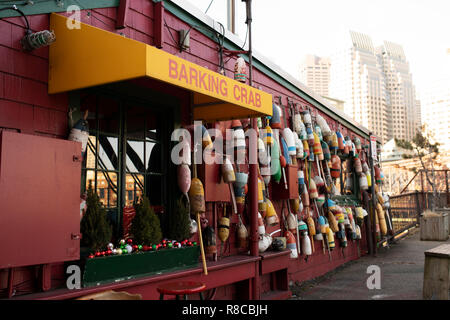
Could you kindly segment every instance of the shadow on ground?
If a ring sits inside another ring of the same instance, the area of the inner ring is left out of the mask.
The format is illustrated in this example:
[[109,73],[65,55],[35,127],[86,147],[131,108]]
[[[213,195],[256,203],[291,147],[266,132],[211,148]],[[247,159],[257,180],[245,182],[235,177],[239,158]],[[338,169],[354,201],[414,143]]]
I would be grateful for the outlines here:
[[[422,296],[424,261],[425,261],[424,251],[436,247],[444,243],[450,243],[450,241],[420,241],[420,234],[419,229],[412,229],[408,235],[385,248],[380,248],[376,256],[364,256],[358,260],[349,262],[330,272],[320,277],[291,287],[292,296],[290,300],[410,300],[421,300]],[[381,274],[380,289],[368,289],[367,281],[373,272],[367,272],[368,267],[373,265],[378,266]]]

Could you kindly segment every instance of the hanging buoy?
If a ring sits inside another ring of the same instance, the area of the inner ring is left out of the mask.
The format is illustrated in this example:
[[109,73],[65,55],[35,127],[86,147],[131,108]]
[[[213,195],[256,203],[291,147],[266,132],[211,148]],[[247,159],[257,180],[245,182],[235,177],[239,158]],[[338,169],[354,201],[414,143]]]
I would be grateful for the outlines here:
[[309,146],[307,140],[304,140],[302,141],[303,145],[304,155],[303,159],[304,159],[309,156],[310,152],[309,150]]
[[360,189],[364,190],[368,190],[369,186],[368,187],[367,175],[366,177],[365,173],[361,173],[363,174],[360,174],[359,179],[359,183]]
[[326,232],[328,241],[328,246],[330,250],[333,250],[335,247],[334,234],[330,227],[326,228]]
[[194,213],[204,213],[205,211],[205,202],[203,185],[200,179],[194,177],[191,181],[191,185],[188,193],[191,207],[191,211]]
[[186,196],[188,196],[188,194],[191,184],[191,172],[189,166],[186,164],[182,164],[177,167],[177,175],[178,185],[179,187],[181,192]]
[[303,144],[299,137],[298,137],[297,133],[294,132],[293,135],[294,135],[296,150],[296,155],[297,159],[304,159],[304,155]]
[[296,145],[294,135],[290,128],[287,127],[283,129],[283,137],[285,140],[288,148],[288,152],[289,156],[291,156],[295,157],[296,155]]
[[356,239],[359,240],[361,239],[361,230],[359,225],[356,225]]
[[228,239],[229,235],[230,223],[230,219],[227,217],[223,216],[218,219],[218,236],[221,241],[221,242],[225,242]]
[[355,137],[354,140],[354,142],[357,154],[358,153],[360,153],[362,149],[361,140],[360,141],[359,137]]
[[309,110],[304,110],[302,113],[303,118],[303,122],[305,125],[305,126],[309,125],[313,125],[312,124],[311,116]]
[[211,149],[213,146],[212,140],[210,135],[208,131],[205,126],[202,125],[201,127],[202,133],[202,145],[204,149]]
[[319,140],[323,140],[323,136],[322,131],[319,125],[316,124],[314,128],[314,132],[315,132],[319,139]]
[[289,199],[290,205],[292,210],[296,213],[300,213],[301,211],[300,207],[301,203],[299,199],[297,198],[295,199]]
[[363,210],[361,207],[357,207],[355,208],[356,222],[358,226],[360,226],[362,225],[364,221],[364,217]]
[[309,214],[306,220],[306,222],[308,227],[308,231],[311,236],[312,236],[316,235],[316,232],[315,223],[313,219]]
[[266,213],[265,219],[268,226],[274,226],[278,225],[279,221],[279,219],[274,207],[270,199],[266,199],[267,204]]
[[263,190],[264,190],[264,180],[263,182],[262,178],[258,177],[258,210],[261,212],[265,212],[266,210],[266,202],[265,202]]
[[242,249],[243,249],[247,248],[248,244],[248,233],[246,228],[242,222],[242,221],[239,214],[238,216],[239,218],[239,220],[237,228],[237,239],[238,247]]
[[377,203],[376,209],[381,233],[383,236],[387,234],[387,225],[386,223],[384,211],[381,204],[379,203]]
[[326,223],[324,217],[319,215],[317,220],[318,222],[319,227],[320,231],[320,233],[325,234],[327,233],[326,227]]
[[[88,110],[86,110],[83,117],[75,123],[75,124],[71,129],[68,139],[68,140],[72,141],[76,141],[81,143],[81,149],[83,156],[86,151],[87,147],[87,143],[89,138],[89,125],[87,120],[88,114]],[[71,119],[72,118],[71,113],[70,111],[69,115]]]
[[327,137],[332,135],[332,131],[331,131],[329,126],[325,119],[319,114],[317,114],[316,119],[317,123],[320,127],[323,137]]
[[262,235],[266,233],[265,227],[262,216],[258,211],[258,232],[261,236]]
[[340,158],[336,155],[332,155],[331,158],[331,166],[330,171],[332,178],[340,178],[341,167],[341,163]]
[[259,236],[258,248],[260,253],[264,252],[271,246],[273,238],[268,234],[263,234]]
[[304,231],[302,237],[301,249],[303,253],[303,254],[307,256],[312,255],[312,250],[311,241],[306,231]]
[[339,230],[338,223],[334,215],[331,211],[328,211],[328,219],[329,225],[333,232],[338,232]]
[[293,127],[295,132],[296,132],[300,137],[303,130],[304,126],[304,125],[302,121],[300,113],[296,112],[293,117]]
[[313,152],[314,150],[314,144],[315,140],[314,133],[311,127],[309,125],[306,127],[307,137],[308,143],[311,148],[313,148]]
[[297,258],[298,256],[298,254],[296,242],[294,235],[289,231],[287,231],[285,232],[286,242],[286,247],[291,250],[290,258]]
[[280,129],[282,128],[281,121],[281,111],[280,107],[275,104],[273,104],[272,107],[272,117],[270,121],[270,125],[272,129]]
[[318,195],[318,193],[316,185],[313,179],[310,180],[309,191],[309,195],[311,199],[317,199]]
[[339,146],[337,135],[335,132],[333,132],[331,137],[330,152],[336,154],[337,150],[338,150]]
[[213,254],[217,253],[216,238],[216,236],[214,230],[211,226],[208,226],[204,229],[203,234],[203,240],[205,248],[205,253],[208,254]]
[[303,184],[303,192],[301,194],[301,199],[304,206],[309,207],[310,205],[310,200],[309,202],[310,197],[307,189],[306,184]]
[[344,142],[344,138],[340,132],[341,131],[337,131],[336,134],[338,145],[338,150],[342,152],[344,152],[345,147]]
[[234,169],[231,162],[227,157],[224,158],[224,162],[222,165],[222,175],[224,182],[228,183],[232,183],[236,181],[236,177],[234,171]]
[[299,189],[299,194],[302,194],[304,190],[304,187],[303,187],[305,183],[304,177],[304,173],[303,170],[299,169],[297,172],[298,181]]
[[281,157],[279,146],[277,141],[274,141],[274,143],[271,152],[271,168],[272,176],[273,180],[277,183],[281,180],[281,172],[280,155]]
[[329,147],[327,143],[323,141],[322,140],[321,145],[322,151],[324,160],[327,161],[331,160],[331,156]]
[[320,140],[318,135],[314,132],[313,133],[314,140],[313,147],[313,151],[315,155],[318,155],[323,154]]
[[359,157],[356,153],[354,160],[354,168],[356,172],[357,173],[359,174],[363,172],[362,165]]
[[257,146],[258,154],[258,159],[260,164],[263,165],[268,165],[269,161],[268,162],[268,157],[264,143],[262,139],[260,138],[258,138],[258,148]]
[[350,138],[347,135],[344,140],[344,153],[345,155],[349,155],[351,150],[352,145],[351,144]]
[[269,125],[269,123],[267,123],[267,127],[266,125],[264,132],[263,139],[264,144],[268,146],[268,147],[272,146],[274,141],[273,140],[273,133],[272,129]]
[[287,216],[287,223],[289,231],[293,233],[291,234],[295,234],[297,233],[298,225],[297,219],[295,217],[290,211]]
[[245,61],[242,57],[238,57],[235,64],[234,73],[234,79],[245,84],[247,75],[246,74],[246,66]]

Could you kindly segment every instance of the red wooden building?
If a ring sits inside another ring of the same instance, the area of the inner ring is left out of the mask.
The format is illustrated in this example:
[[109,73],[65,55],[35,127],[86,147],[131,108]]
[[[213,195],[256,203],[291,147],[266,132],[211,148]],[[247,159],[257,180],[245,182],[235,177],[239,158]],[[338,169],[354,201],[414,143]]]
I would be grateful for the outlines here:
[[[363,145],[369,145],[369,132],[337,110],[262,56],[252,55],[252,87],[233,80],[236,55],[229,52],[242,50],[243,43],[233,34],[217,26],[209,17],[182,1],[119,0],[68,1],[61,7],[53,1],[17,6],[25,17],[8,5],[0,5],[0,242],[4,244],[0,261],[0,296],[12,299],[71,299],[110,289],[141,294],[144,299],[158,299],[157,285],[172,280],[197,280],[206,284],[211,299],[281,299],[290,297],[289,285],[319,276],[344,263],[367,253],[366,231],[363,227],[361,240],[349,240],[345,249],[337,242],[330,256],[322,251],[322,242],[314,241],[315,251],[311,257],[290,258],[289,250],[258,252],[257,219],[248,211],[243,217],[249,231],[250,249],[241,250],[236,243],[237,216],[231,215],[230,236],[223,252],[217,256],[207,255],[208,274],[204,275],[201,263],[189,267],[138,276],[130,269],[130,274],[116,281],[71,290],[66,287],[67,267],[80,258],[80,194],[89,186],[94,187],[108,212],[116,235],[122,232],[123,208],[130,205],[136,197],[145,194],[157,210],[163,231],[171,222],[170,216],[179,193],[176,182],[176,166],[170,162],[171,132],[176,128],[190,126],[195,119],[202,119],[207,127],[213,127],[215,122],[222,121],[229,127],[231,118],[263,117],[269,113],[258,110],[242,99],[243,89],[262,94],[265,100],[268,96],[271,115],[272,102],[282,106],[288,126],[291,122],[293,107],[323,116],[331,129],[351,138],[359,137]],[[197,168],[205,189],[206,217],[217,233],[217,221],[224,209],[231,213],[229,188],[217,176],[221,166],[203,164]],[[218,77],[238,89],[241,94],[230,98],[191,81],[182,85],[166,75],[170,71],[161,63],[167,60],[183,63],[212,77]],[[80,156],[79,143],[68,140],[70,128],[69,110],[77,118],[88,109],[89,137],[86,155]],[[56,38],[55,43],[30,51],[24,50],[21,42],[27,31],[27,22],[31,31],[54,30]],[[80,6],[81,27],[72,29],[67,26],[67,17],[74,17],[74,11],[66,11],[71,4]],[[359,205],[360,194],[350,194],[335,200],[342,205]],[[189,31],[189,48],[180,48],[180,30]],[[283,201],[273,196],[274,208],[281,216]],[[267,232],[278,230],[279,226],[267,227]],[[253,198],[250,185],[247,199]],[[223,67],[223,76],[218,73]],[[195,234],[191,240],[198,240]]]

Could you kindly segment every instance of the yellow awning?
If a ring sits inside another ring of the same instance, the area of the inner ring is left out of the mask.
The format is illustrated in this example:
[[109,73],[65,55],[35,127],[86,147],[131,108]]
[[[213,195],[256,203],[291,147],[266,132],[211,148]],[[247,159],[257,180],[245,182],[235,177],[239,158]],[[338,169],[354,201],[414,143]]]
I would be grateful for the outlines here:
[[50,45],[49,58],[49,79],[48,90],[50,94],[63,92],[143,77],[148,77],[186,89],[193,92],[193,112],[194,120],[212,121],[272,115],[272,95],[254,88],[144,43],[134,40],[82,23],[79,29],[68,28],[68,18],[52,13],[50,19],[50,30],[55,31],[56,41]]

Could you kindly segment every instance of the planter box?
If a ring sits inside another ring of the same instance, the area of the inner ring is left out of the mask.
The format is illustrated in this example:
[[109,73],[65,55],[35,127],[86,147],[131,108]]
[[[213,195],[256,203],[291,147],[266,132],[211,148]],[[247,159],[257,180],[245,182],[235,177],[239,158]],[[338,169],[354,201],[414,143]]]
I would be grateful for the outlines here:
[[197,266],[199,259],[199,246],[165,249],[157,251],[151,251],[127,254],[92,258],[85,261],[82,286],[87,287],[94,286],[121,281],[172,271],[189,268]]
[[450,235],[450,208],[445,208],[445,207],[443,208],[438,208],[434,210],[438,213],[446,214],[444,213],[446,213],[448,217],[447,219],[448,221],[448,230]]
[[435,217],[420,217],[420,240],[442,241],[446,241],[449,236],[449,229],[448,214],[444,212],[441,216]]

